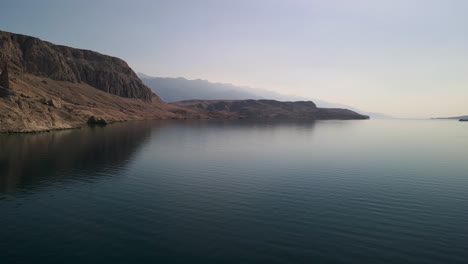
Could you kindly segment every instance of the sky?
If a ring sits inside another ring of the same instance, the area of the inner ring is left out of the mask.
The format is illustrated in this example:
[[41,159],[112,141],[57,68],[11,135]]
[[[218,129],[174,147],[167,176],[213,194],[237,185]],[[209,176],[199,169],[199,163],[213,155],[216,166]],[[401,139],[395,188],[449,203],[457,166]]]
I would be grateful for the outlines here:
[[468,1],[462,0],[208,0],[127,0],[41,0],[1,0],[0,30],[31,35],[58,44],[93,50],[124,59],[135,71],[154,76],[181,77],[242,85],[350,105],[366,111],[379,112],[406,118],[419,118],[464,115],[468,114]]

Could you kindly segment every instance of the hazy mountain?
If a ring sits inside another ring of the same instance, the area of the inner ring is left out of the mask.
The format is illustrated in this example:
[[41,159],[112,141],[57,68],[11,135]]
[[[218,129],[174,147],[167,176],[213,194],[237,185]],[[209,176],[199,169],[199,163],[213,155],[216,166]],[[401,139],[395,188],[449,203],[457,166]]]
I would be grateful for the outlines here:
[[337,108],[318,108],[315,103],[308,101],[282,102],[274,100],[265,100],[267,99],[255,100],[249,99],[247,100],[190,100],[173,103],[182,108],[188,108],[197,111],[205,111],[207,115],[211,115],[213,118],[234,119],[244,119],[267,120],[275,119],[286,120],[340,120],[363,119],[369,119],[369,116],[363,115],[347,109]]
[[344,108],[368,115],[374,118],[392,118],[394,117],[379,113],[366,112],[347,105],[337,103],[333,103],[314,98],[303,97],[299,96],[282,94],[277,92],[243,86],[237,86],[232,84],[220,83],[213,83],[206,80],[190,80],[183,78],[153,77],[139,72],[138,75],[146,85],[156,93],[163,100],[167,102],[175,102],[187,100],[234,100],[257,99],[268,99],[282,101],[313,101],[318,107],[327,108]]
[[150,77],[138,74],[143,81],[149,87],[165,101],[168,102],[172,102],[196,99],[216,100],[221,99],[225,100],[244,99],[264,99],[264,97],[249,91],[246,89],[229,84],[217,83],[211,83],[205,80],[189,80],[182,78],[172,78]]
[[433,119],[457,119],[455,120],[464,119],[468,119],[468,115],[466,115],[462,116],[449,117],[445,117],[431,118]]

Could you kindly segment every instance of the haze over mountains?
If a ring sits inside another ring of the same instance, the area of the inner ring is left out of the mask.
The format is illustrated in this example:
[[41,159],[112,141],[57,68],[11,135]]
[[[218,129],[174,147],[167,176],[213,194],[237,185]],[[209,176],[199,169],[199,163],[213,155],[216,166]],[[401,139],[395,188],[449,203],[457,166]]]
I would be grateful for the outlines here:
[[170,102],[175,102],[187,100],[234,100],[257,99],[268,99],[282,101],[313,101],[318,107],[329,108],[345,108],[371,116],[373,118],[391,118],[393,117],[380,113],[366,112],[347,105],[337,103],[333,103],[314,98],[310,98],[293,95],[288,95],[262,89],[258,89],[246,86],[241,86],[225,83],[216,83],[201,79],[191,80],[180,77],[176,78],[164,77],[155,77],[147,75],[143,73],[136,73],[140,78],[152,91],[160,96],[163,101]]
[[309,100],[311,99],[290,95],[286,95],[270,91],[252,88],[245,86],[238,86],[226,83],[215,83],[200,79],[192,80],[186,79],[182,77],[175,78],[165,77],[154,77],[141,73],[137,73],[141,80],[166,102],[173,102],[196,99],[217,100],[223,99],[228,100],[259,99],[270,99],[282,101],[294,101]]

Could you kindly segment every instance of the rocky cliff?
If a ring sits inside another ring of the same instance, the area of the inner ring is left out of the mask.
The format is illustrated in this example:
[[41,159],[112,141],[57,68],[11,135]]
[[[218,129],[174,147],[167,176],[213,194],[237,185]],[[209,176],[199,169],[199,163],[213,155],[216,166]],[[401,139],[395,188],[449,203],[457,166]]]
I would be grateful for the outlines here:
[[83,83],[108,93],[122,97],[131,98],[142,99],[149,102],[154,96],[149,88],[145,86],[132,69],[121,59],[101,54],[93,51],[77,49],[53,44],[34,37],[6,32],[0,30],[0,66],[9,63],[10,71],[15,71],[21,73],[26,73],[59,81],[65,81],[75,83]]
[[55,45],[32,37],[0,31],[0,67],[3,67],[0,76],[0,132],[33,132],[82,127],[91,119],[105,120],[105,123],[131,120],[179,118],[196,118],[201,116],[190,110],[182,110],[175,106],[169,105],[163,102],[145,86],[129,66],[120,59],[100,54],[96,52]]

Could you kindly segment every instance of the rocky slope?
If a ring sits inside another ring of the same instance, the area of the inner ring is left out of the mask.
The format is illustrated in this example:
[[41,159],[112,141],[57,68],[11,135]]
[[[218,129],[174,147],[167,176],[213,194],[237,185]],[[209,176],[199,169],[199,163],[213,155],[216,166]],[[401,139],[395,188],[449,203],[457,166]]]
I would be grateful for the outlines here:
[[13,75],[10,85],[14,94],[7,97],[0,98],[0,132],[31,132],[46,131],[56,129],[64,129],[80,127],[86,124],[91,117],[96,117],[104,119],[108,122],[115,122],[131,120],[158,119],[203,118],[199,113],[161,102],[148,102],[144,100],[120,97],[104,92],[86,84],[59,81],[28,74],[18,75]]
[[150,89],[144,85],[131,68],[121,59],[109,56],[103,55],[93,51],[77,49],[53,44],[34,37],[6,32],[0,30],[0,65],[7,63],[11,71],[16,71],[20,73],[26,73],[59,81],[65,81],[73,83],[84,83],[108,93],[128,98],[135,98],[150,101],[153,95]]
[[369,119],[369,117],[346,109],[332,108],[318,108],[312,101],[283,102],[272,100],[191,100],[173,103],[176,105],[182,107],[200,111],[206,115],[214,117],[244,119],[302,119],[319,120],[336,119],[340,120],[357,119]]

